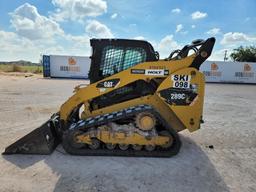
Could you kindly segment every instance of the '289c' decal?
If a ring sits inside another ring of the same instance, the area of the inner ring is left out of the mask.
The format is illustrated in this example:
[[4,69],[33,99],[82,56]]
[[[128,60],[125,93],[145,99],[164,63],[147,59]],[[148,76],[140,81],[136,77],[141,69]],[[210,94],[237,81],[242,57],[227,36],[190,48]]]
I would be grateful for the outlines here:
[[192,103],[198,94],[192,90],[190,89],[179,88],[175,88],[171,87],[160,91],[161,98],[162,96],[168,104],[173,105],[178,105],[176,106],[184,105],[188,105]]
[[171,93],[171,100],[178,100],[176,99],[181,100],[179,99],[183,100],[181,99],[186,99],[186,97],[185,93]]
[[184,88],[186,89],[190,87],[190,83],[191,77],[190,75],[180,75],[174,74],[176,75],[172,75],[173,87],[176,88]]

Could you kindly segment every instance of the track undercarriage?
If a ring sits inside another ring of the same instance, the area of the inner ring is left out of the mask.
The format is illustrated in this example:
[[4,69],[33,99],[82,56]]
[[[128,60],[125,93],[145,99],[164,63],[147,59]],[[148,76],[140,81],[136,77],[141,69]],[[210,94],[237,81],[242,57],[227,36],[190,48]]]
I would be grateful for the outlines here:
[[77,123],[73,123],[68,130],[65,131],[63,135],[63,148],[69,153],[75,155],[100,155],[123,156],[144,156],[165,157],[169,157],[178,153],[181,144],[177,133],[173,130],[172,130],[152,107],[148,105],[139,105],[111,113],[97,116],[96,117],[78,121]]

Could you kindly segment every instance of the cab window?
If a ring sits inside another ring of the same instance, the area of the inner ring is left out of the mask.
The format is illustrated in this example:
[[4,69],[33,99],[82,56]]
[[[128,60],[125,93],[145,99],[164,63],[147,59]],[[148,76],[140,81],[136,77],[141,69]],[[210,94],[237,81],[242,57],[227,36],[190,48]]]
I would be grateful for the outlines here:
[[143,48],[137,47],[138,48],[128,47],[122,47],[108,46],[103,49],[103,54],[101,62],[100,69],[102,71],[102,75],[106,76],[114,74],[129,68],[139,63],[146,61],[146,52]]

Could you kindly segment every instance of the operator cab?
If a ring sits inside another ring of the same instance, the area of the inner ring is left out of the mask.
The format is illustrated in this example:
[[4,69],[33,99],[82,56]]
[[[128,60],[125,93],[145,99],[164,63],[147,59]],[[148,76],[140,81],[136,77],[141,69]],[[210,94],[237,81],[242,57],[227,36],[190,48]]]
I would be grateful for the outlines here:
[[116,39],[91,39],[90,42],[92,48],[91,65],[89,73],[89,78],[92,84],[95,82],[129,68],[137,64],[148,61],[157,61],[159,58],[159,53],[155,52],[153,48],[149,42],[140,40]]
[[[96,82],[107,77],[134,66],[140,63],[151,61],[155,61],[159,60],[159,53],[154,51],[154,49],[150,43],[146,41],[139,40],[117,39],[91,39],[90,42],[92,49],[91,64],[89,74],[89,78],[92,83]],[[195,55],[195,58],[191,66],[199,70],[201,65],[211,54],[215,41],[214,37],[205,40],[199,39],[195,40],[190,44],[185,46],[181,49],[174,50],[164,61],[178,60],[184,58],[188,56],[190,51],[193,51]]]

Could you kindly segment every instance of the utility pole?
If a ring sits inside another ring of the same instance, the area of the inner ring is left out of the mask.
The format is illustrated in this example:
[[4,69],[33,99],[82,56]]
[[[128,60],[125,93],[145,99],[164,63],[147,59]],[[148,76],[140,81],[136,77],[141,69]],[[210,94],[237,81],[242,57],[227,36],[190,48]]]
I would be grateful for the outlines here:
[[228,60],[227,55],[227,50],[225,50],[224,58],[224,62]]

